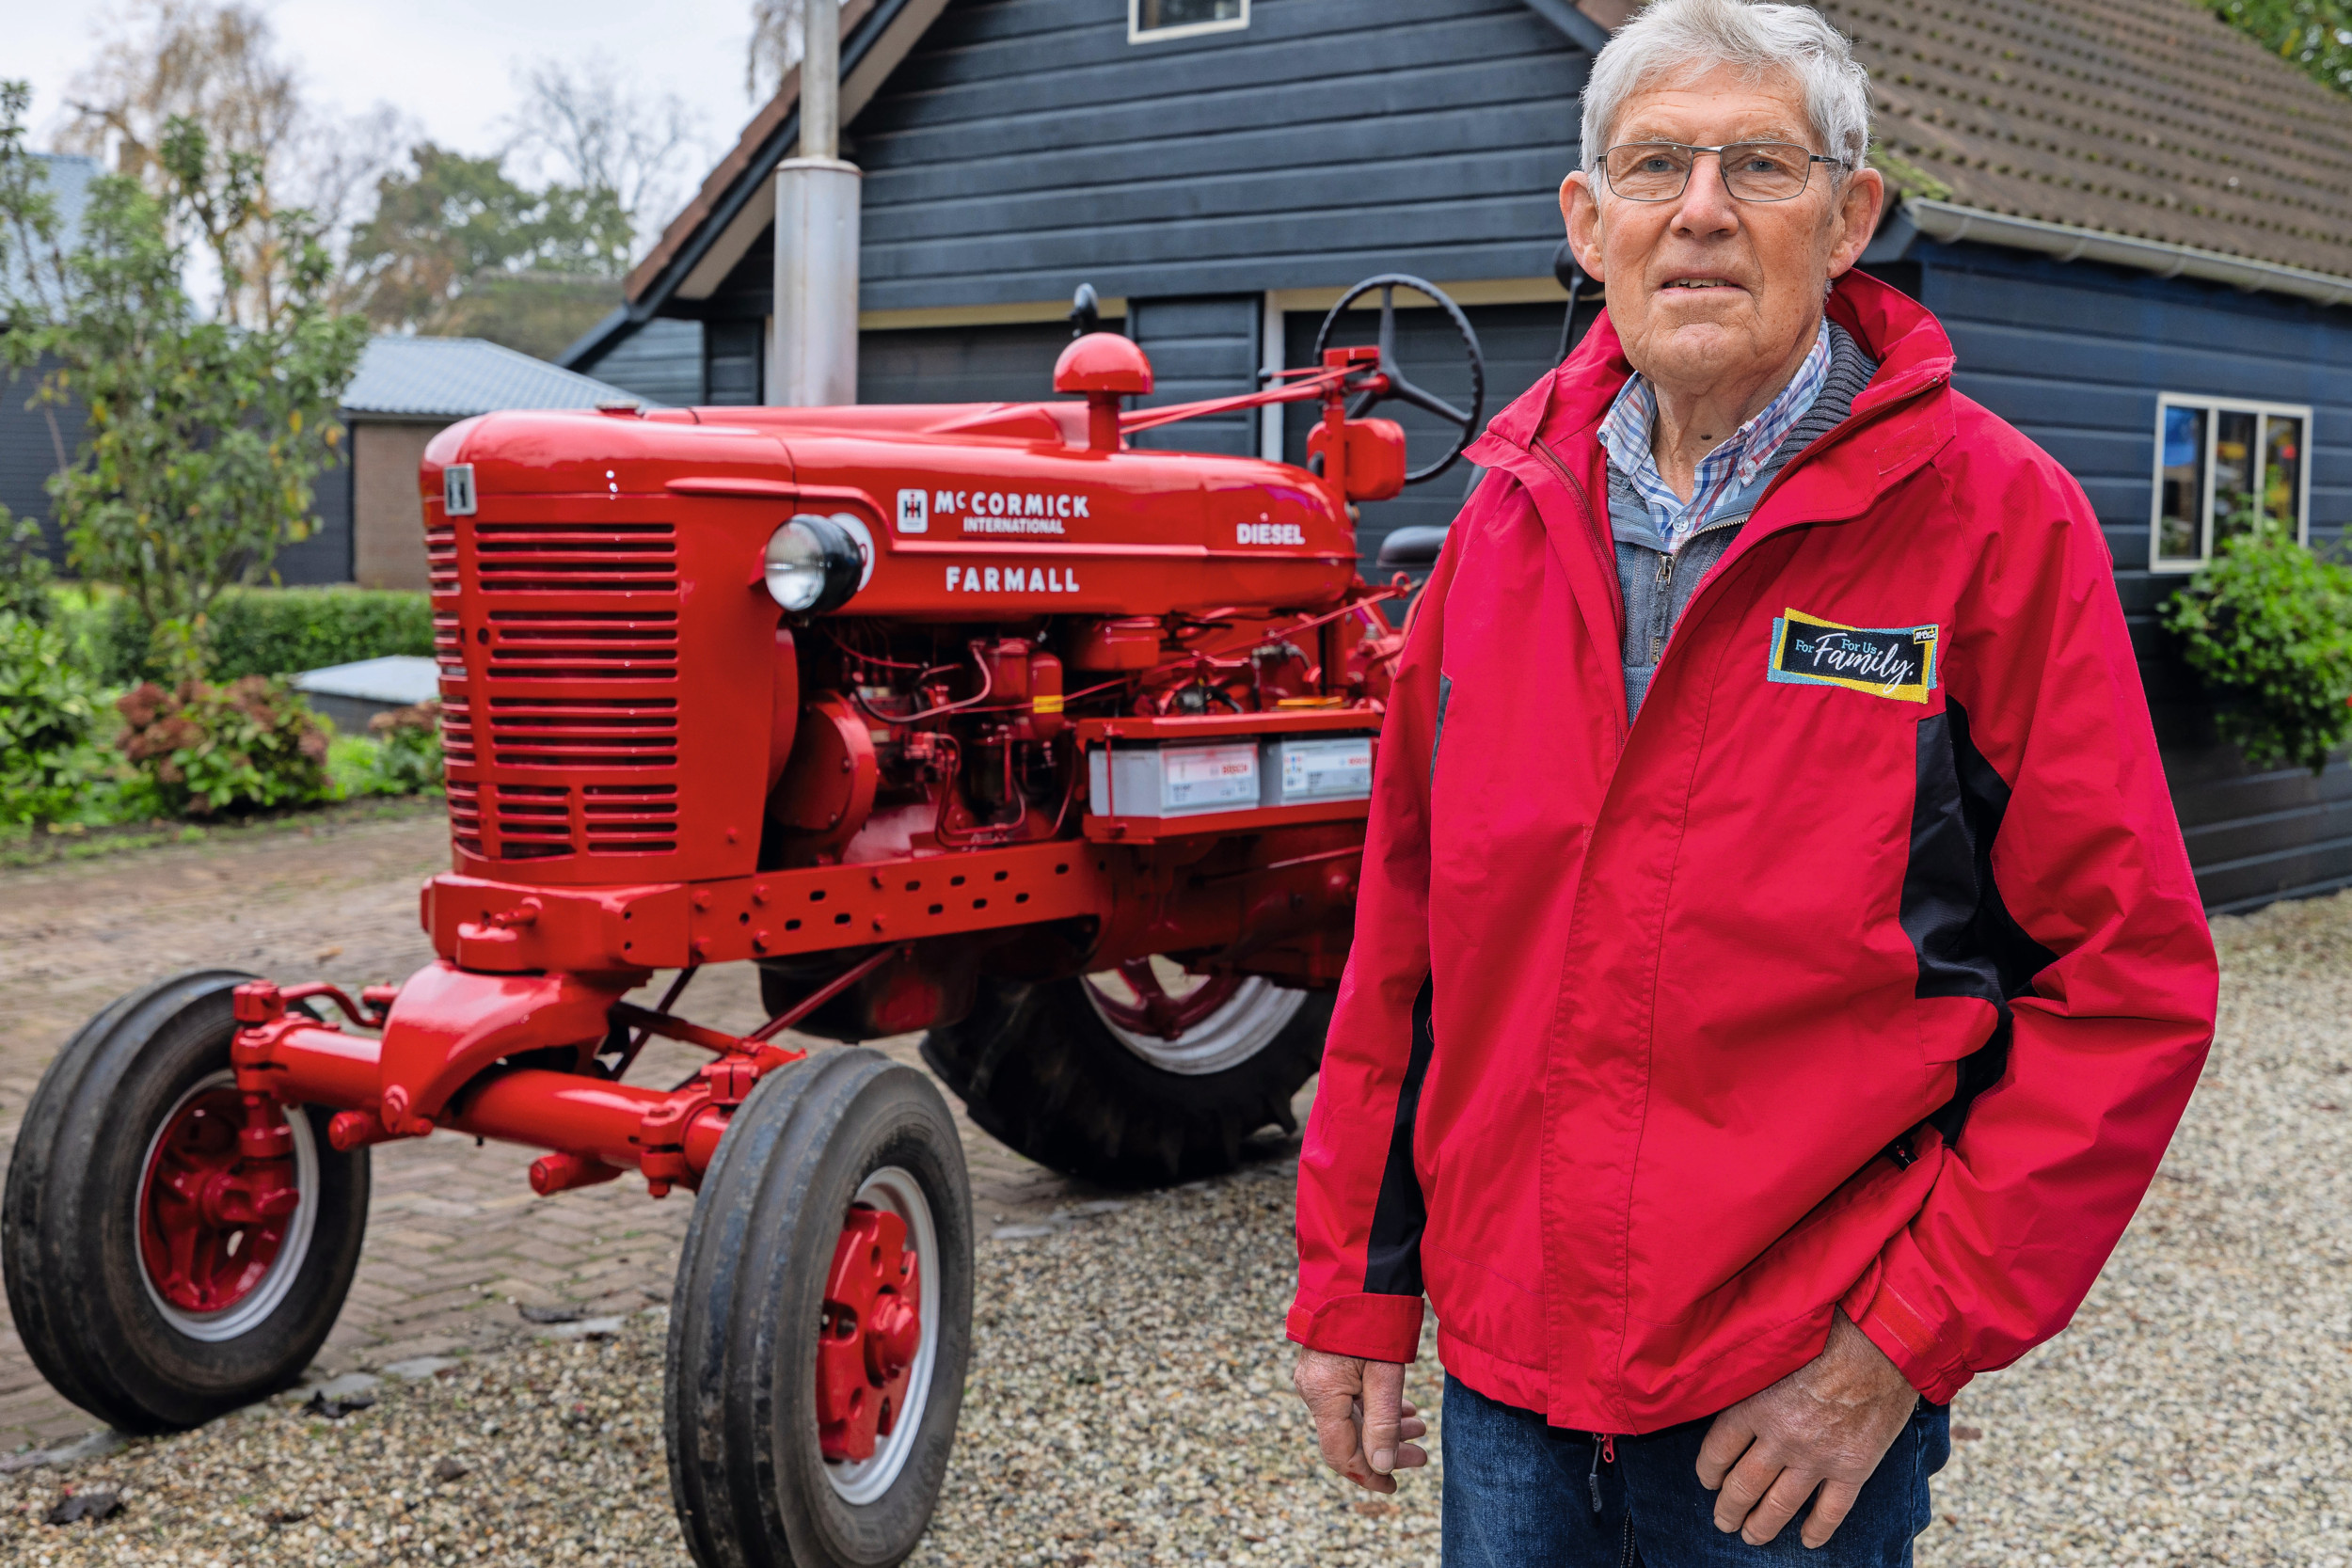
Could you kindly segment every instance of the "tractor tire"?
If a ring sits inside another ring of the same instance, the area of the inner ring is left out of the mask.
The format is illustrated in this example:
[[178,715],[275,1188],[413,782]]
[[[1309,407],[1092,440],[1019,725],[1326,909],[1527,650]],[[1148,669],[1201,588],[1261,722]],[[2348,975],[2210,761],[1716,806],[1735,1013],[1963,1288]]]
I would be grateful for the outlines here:
[[664,1424],[673,1497],[691,1553],[700,1568],[891,1568],[914,1551],[935,1509],[956,1430],[970,1349],[974,1241],[968,1177],[951,1112],[927,1077],[867,1050],[834,1050],[766,1075],[736,1113],[704,1178],[679,1259],[668,1338]]
[[211,969],[184,974],[129,993],[97,1015],[64,1048],[46,1071],[24,1117],[0,1203],[0,1259],[14,1323],[36,1367],[71,1402],[125,1433],[155,1433],[191,1428],[295,1383],[330,1332],[358,1264],[372,1187],[368,1151],[336,1152],[327,1137],[327,1109],[288,1107],[291,1154],[265,1166],[289,1175],[298,1200],[290,1213],[241,1223],[184,1196],[215,1175],[249,1176],[262,1166],[245,1159],[231,1129],[244,1121],[230,1064],[233,988],[252,975]]
[[1225,998],[1197,1019],[1178,1019],[1172,1039],[1118,1022],[1123,1011],[1097,976],[1030,983],[981,979],[976,1006],[961,1022],[930,1031],[923,1046],[924,1058],[963,1101],[973,1120],[1017,1152],[1058,1171],[1108,1186],[1147,1189],[1230,1171],[1239,1163],[1246,1139],[1269,1125],[1295,1131],[1290,1101],[1318,1068],[1333,1003],[1330,993],[1281,990],[1260,978],[1229,983]]

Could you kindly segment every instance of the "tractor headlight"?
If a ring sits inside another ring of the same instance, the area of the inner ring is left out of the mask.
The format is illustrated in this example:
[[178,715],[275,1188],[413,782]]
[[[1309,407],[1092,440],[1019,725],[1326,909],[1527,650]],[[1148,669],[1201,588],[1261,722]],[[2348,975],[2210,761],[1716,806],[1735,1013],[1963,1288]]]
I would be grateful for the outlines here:
[[795,613],[815,613],[837,608],[855,593],[870,571],[866,552],[842,519],[803,515],[792,517],[775,531],[765,549],[764,577],[767,589],[779,607]]

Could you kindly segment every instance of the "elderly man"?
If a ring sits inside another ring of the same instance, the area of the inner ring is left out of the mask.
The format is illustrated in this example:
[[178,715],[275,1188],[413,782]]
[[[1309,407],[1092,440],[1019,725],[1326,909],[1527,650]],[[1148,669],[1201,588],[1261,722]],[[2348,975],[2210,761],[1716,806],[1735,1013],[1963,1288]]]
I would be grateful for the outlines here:
[[1300,1167],[1296,1377],[1329,1464],[1374,1492],[1425,1458],[1401,1385],[1431,1298],[1444,1368],[1444,1553],[1449,1565],[1907,1562],[1947,1448],[1947,1402],[2066,1324],[2131,1215],[2185,1104],[2211,1036],[2217,975],[2096,517],[2059,465],[1952,387],[1953,349],[1925,309],[1852,269],[1881,214],[1865,74],[1816,11],[1739,0],[1656,0],[1600,54],[1583,99],[1584,167],[1561,191],[1569,239],[1609,307],[1571,361],[1497,418],[1471,453],[1486,469],[1420,599],[1383,735],[1357,929]]

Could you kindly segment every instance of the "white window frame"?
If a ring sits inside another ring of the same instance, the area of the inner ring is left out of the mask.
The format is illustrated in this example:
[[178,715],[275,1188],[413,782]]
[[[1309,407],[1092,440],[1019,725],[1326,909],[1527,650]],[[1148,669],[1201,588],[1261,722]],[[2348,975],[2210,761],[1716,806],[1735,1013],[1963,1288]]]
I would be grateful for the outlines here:
[[[2155,412],[2152,482],[2149,569],[2155,574],[2181,575],[2197,571],[2211,562],[2216,543],[2215,487],[2217,480],[2216,457],[2219,414],[2229,412],[2292,418],[2302,421],[2303,451],[2298,467],[2297,542],[2308,546],[2314,413],[2312,406],[2198,394],[2160,392]],[[2206,411],[2202,460],[2203,490],[2201,501],[2200,551],[2196,561],[2162,558],[2165,416],[2174,406]],[[2257,424],[2254,462],[2258,472],[2266,453],[2267,422]]]
[[1167,26],[1146,30],[1141,25],[1142,0],[1128,0],[1129,43],[1136,44],[1167,41],[1216,33],[1243,30],[1248,28],[1251,0],[1240,0],[1240,13],[1237,18],[1175,26]]

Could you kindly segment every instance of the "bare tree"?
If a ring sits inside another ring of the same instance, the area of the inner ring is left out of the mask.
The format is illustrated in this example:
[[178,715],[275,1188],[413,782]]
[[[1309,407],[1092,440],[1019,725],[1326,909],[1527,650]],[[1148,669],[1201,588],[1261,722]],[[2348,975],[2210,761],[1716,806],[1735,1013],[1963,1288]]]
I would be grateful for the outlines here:
[[293,69],[276,57],[271,27],[262,13],[245,5],[206,0],[132,0],[94,59],[72,83],[68,103],[73,117],[63,136],[67,148],[109,155],[118,171],[150,180],[160,162],[166,127],[176,117],[201,126],[217,150],[270,162],[292,136],[301,114],[300,95]]
[[306,104],[294,69],[278,55],[268,18],[242,0],[134,0],[113,17],[95,58],[71,85],[63,145],[101,155],[160,198],[169,198],[178,183],[167,169],[175,124],[199,129],[212,172],[198,186],[202,198],[172,201],[173,223],[201,246],[221,279],[220,315],[233,324],[253,325],[274,318],[284,267],[283,235],[298,231],[337,244],[347,234],[378,177],[411,139],[396,112],[386,106],[348,122],[321,116]]
[[783,79],[801,60],[801,24],[804,0],[752,0],[753,27],[747,62],[746,90],[755,103],[763,103],[780,89]]
[[585,193],[608,193],[631,224],[640,255],[675,205],[682,166],[699,151],[700,119],[676,95],[643,96],[629,89],[612,61],[595,55],[574,67],[548,58],[517,75],[524,101],[515,119],[516,135],[511,150],[542,161],[542,173],[558,183]]

